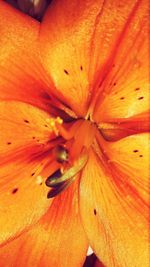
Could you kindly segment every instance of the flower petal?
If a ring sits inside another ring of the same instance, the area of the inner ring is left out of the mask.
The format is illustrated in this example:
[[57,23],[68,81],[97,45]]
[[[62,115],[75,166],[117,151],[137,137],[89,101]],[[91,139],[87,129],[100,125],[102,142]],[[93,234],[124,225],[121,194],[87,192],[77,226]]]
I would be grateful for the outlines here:
[[[105,78],[100,82],[99,91],[99,95],[95,105],[94,115],[94,119],[98,122],[103,121],[108,121],[113,120],[117,118],[128,118],[140,114],[144,113],[149,110],[149,95],[148,91],[149,77],[148,73],[149,67],[149,59],[148,30],[149,22],[148,9],[148,5],[147,1],[143,0],[141,1],[133,1],[134,5],[131,10],[130,13],[124,23],[124,27],[122,27],[122,30],[118,36],[118,39],[115,43],[115,47],[110,58],[108,59],[107,66],[107,70],[105,70]],[[124,10],[129,1],[126,1],[126,5],[121,7],[121,11],[123,15]]]
[[37,41],[39,30],[39,23],[34,20],[30,17],[24,14],[13,8],[9,5],[3,1],[0,1],[0,99],[5,100],[20,100],[24,102],[28,102],[43,108],[48,109],[47,103],[48,97],[45,91],[45,88],[48,88],[46,77],[40,62]]
[[[74,1],[71,3],[65,0],[61,1],[53,1],[53,2],[48,9],[41,26],[41,54],[46,71],[49,73],[53,80],[56,88],[53,93],[71,107],[79,114],[83,114],[86,112],[89,95],[88,67],[89,63],[89,49],[85,45],[89,46],[89,42],[92,31],[91,27],[96,14],[92,14],[91,10],[95,5],[88,6],[83,2]],[[88,15],[89,12],[89,23],[85,25]]]
[[1,135],[0,142],[0,151],[1,163],[2,161],[2,157],[6,156],[10,153],[16,153],[18,149],[22,148],[27,149],[32,146],[37,146],[41,149],[44,149],[43,146],[45,144],[51,139],[55,137],[53,130],[49,122],[50,116],[49,114],[29,104],[27,104],[17,101],[0,101],[0,137]]
[[[118,171],[120,178],[120,182],[123,177],[122,176],[126,175],[126,187],[129,191],[130,188],[127,188],[127,183],[131,188],[131,192],[135,198],[142,198],[145,203],[148,203],[148,192],[145,190],[148,190],[149,176],[149,160],[150,156],[149,145],[149,133],[145,133],[141,134],[133,135],[122,139],[116,142],[108,142],[105,146],[104,144],[103,150],[104,148],[107,155],[108,159],[113,176],[117,176]],[[143,207],[141,207],[141,212],[143,212]],[[132,187],[135,188],[132,192]],[[138,200],[135,201],[138,203]]]
[[[85,115],[87,112],[87,108],[90,101],[101,92],[98,87],[104,80],[107,82],[106,77],[111,69],[118,45],[120,43],[119,53],[121,60],[115,69],[116,73],[125,56],[129,54],[130,44],[128,40],[122,43],[120,39],[124,40],[122,36],[129,23],[128,20],[131,20],[133,10],[136,9],[141,1],[124,0],[121,5],[119,0],[115,1],[90,0],[82,1],[75,0],[71,4],[69,0],[55,0],[50,6],[43,20],[41,28],[41,53],[44,65],[47,72],[53,79],[56,89],[54,90],[54,94],[68,104],[80,115]],[[127,50],[124,49],[120,56],[121,43],[127,44]],[[138,29],[134,30],[137,35]],[[143,13],[145,11],[140,7]],[[136,28],[136,24],[132,24]],[[92,101],[92,103],[92,109],[94,106]],[[133,35],[134,29],[131,32]]]
[[149,115],[149,111],[146,112],[141,114],[136,115],[138,116],[133,116],[129,118],[127,118],[115,119],[115,118],[108,122],[103,122],[98,124],[98,126],[100,130],[101,133],[106,140],[113,141],[123,138],[123,137],[135,134],[149,132],[150,130],[150,124]]
[[[105,148],[103,156],[100,151],[96,150],[97,155],[93,152],[91,152],[89,162],[85,168],[81,182],[80,191],[80,206],[82,219],[84,227],[89,239],[90,245],[104,265],[111,267],[118,266],[149,266],[149,253],[148,244],[149,240],[148,221],[148,212],[147,208],[148,198],[147,190],[148,176],[148,161],[149,157],[148,144],[148,136],[145,134],[127,137],[114,143],[106,142]],[[133,152],[133,150],[139,150],[139,152]],[[139,156],[143,154],[143,158]]]
[[[32,267],[40,266],[44,267],[48,266],[55,267],[77,267],[82,266],[85,259],[88,245],[84,232],[81,225],[78,206],[78,185],[77,183],[70,187],[64,192],[59,196],[55,198],[51,206],[46,215],[42,218],[38,224],[34,226],[31,230],[22,235],[17,239],[3,247],[0,252],[0,265],[7,264],[7,267],[13,266]],[[21,257],[17,256],[21,253]]]
[[47,178],[50,174],[50,168],[51,158],[50,149],[47,143],[48,143],[51,137],[53,137],[53,133],[50,128],[46,123],[46,118],[49,117],[48,114],[30,105],[19,102],[7,101],[9,102],[1,101],[0,104],[0,230],[0,243],[5,242],[8,238],[12,238],[19,233],[25,228],[34,222],[37,221],[49,206],[50,202],[47,198],[48,189],[42,181],[42,177]]

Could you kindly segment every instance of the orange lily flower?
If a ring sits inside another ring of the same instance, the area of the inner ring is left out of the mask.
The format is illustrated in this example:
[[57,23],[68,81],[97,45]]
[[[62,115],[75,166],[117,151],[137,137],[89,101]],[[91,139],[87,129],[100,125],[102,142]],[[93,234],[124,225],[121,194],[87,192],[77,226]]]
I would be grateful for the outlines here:
[[[108,267],[127,267],[149,266],[148,235],[148,168],[149,152],[148,145],[149,127],[148,112],[149,108],[148,97],[148,1],[144,0],[126,1],[115,0],[109,1],[95,0],[75,1],[63,0],[54,0],[48,9],[41,24],[0,0],[0,160],[0,266],[15,267],[37,267],[77,267],[83,265],[89,244],[99,259]],[[101,266],[98,261],[95,266]]]

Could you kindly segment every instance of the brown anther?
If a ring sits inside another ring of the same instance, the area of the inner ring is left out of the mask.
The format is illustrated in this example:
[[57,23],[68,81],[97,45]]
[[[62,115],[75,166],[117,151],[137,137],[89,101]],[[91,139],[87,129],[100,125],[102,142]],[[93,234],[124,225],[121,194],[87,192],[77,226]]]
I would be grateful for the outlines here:
[[57,162],[62,163],[67,162],[68,161],[68,157],[69,155],[68,151],[65,147],[61,146],[57,146],[55,150],[56,158]]

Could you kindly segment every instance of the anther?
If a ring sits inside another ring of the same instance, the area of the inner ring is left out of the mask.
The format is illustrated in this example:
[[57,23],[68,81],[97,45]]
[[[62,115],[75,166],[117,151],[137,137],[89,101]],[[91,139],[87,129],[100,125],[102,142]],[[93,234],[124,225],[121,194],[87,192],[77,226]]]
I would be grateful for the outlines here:
[[57,127],[58,123],[59,124],[61,125],[63,122],[63,120],[59,117],[55,118],[47,118],[46,120],[47,124],[48,122],[51,128],[53,132],[54,130],[54,132],[58,137],[59,131]]
[[56,180],[60,178],[62,175],[61,171],[59,170],[56,171],[51,175],[47,178],[45,182],[46,186],[51,187],[51,180],[56,179]]
[[68,151],[65,147],[61,146],[59,146],[55,149],[56,157],[57,162],[62,163],[67,162],[68,161],[68,157],[69,155]]
[[48,177],[46,181],[46,185],[50,187],[55,187],[59,186],[63,183],[70,180],[72,178],[84,167],[87,161],[88,157],[86,154],[83,154],[74,164],[73,166],[72,166],[63,173],[60,170],[55,172],[54,174]]
[[52,198],[56,196],[66,189],[73,181],[73,179],[70,179],[70,181],[63,182],[62,184],[57,186],[54,188],[53,188],[48,192],[47,197],[48,198]]

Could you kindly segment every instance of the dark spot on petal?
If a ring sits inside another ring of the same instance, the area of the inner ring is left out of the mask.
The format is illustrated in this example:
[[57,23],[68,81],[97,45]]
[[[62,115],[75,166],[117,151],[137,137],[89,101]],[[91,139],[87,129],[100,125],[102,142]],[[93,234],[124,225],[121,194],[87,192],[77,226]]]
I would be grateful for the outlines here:
[[133,150],[134,153],[136,153],[140,150]]
[[83,68],[81,64],[80,69],[82,72],[83,70]]
[[114,82],[113,86],[116,86],[116,82]]
[[93,211],[95,216],[97,213],[96,209],[93,209],[95,210]]
[[144,99],[144,97],[142,96],[137,99],[140,100]]
[[18,189],[19,188],[15,188],[12,190],[12,194],[13,194],[17,193]]
[[49,126],[47,125],[43,125],[47,128]]
[[143,155],[139,155],[139,157],[143,157]]
[[35,139],[35,136],[33,136],[32,139]]
[[33,176],[35,175],[35,172],[34,172],[30,175]]
[[7,142],[7,145],[11,145],[12,143],[11,142]]
[[138,88],[135,88],[135,91],[139,91],[140,90],[139,86]]
[[68,71],[65,69],[64,68],[64,73],[67,75],[69,75]]
[[124,100],[126,98],[124,97],[120,97],[120,100]]
[[29,121],[25,119],[24,121],[25,123],[29,123]]

